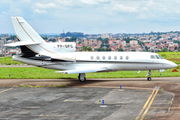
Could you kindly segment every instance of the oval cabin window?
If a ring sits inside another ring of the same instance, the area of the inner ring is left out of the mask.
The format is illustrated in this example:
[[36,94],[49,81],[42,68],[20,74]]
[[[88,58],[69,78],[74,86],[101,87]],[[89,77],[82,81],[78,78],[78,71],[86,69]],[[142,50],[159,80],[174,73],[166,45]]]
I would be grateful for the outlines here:
[[105,56],[103,56],[102,59],[105,60]]
[[92,55],[91,57],[92,61],[94,58]]
[[115,61],[117,58],[117,56],[114,56]]
[[126,56],[126,60],[130,59],[128,58],[130,57]]
[[98,61],[100,57],[98,56],[96,58]]
[[120,56],[121,61],[123,58],[123,56]]
[[109,61],[111,58],[111,56],[108,56]]

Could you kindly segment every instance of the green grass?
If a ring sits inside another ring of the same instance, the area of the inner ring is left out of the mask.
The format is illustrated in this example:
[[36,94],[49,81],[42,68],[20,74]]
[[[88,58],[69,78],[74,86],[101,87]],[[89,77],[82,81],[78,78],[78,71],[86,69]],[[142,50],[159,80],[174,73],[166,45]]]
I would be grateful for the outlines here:
[[23,84],[19,85],[19,87],[26,87],[24,86],[26,85]]
[[[59,79],[61,78],[70,79],[68,78],[75,79],[73,78],[77,79],[78,75],[79,74],[61,74],[55,73],[56,70],[47,69],[35,67],[19,68],[5,68],[1,67],[0,70],[0,79]],[[86,73],[86,78],[137,78],[146,77],[147,71],[142,71],[138,74],[137,72],[139,71],[120,71],[116,72],[112,72],[106,73],[108,72],[102,73]],[[169,70],[165,70],[165,72],[161,72],[161,76],[160,76],[160,72],[156,70],[157,71],[152,71],[152,77],[177,77],[180,76],[180,69],[178,69],[178,72],[172,72],[172,69],[167,69]],[[11,77],[8,76],[11,75]]]
[[12,57],[3,57],[5,58],[0,58],[0,64],[8,65],[15,64],[25,64],[17,61],[13,61],[12,58]]
[[180,64],[180,52],[159,52],[158,54],[160,55],[164,58],[171,61],[175,62],[176,64]]

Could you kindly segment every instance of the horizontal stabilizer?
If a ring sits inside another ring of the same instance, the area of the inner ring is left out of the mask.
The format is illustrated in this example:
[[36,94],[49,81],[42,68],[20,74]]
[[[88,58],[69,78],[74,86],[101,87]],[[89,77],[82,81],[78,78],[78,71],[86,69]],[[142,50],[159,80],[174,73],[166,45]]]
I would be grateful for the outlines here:
[[27,41],[23,41],[14,43],[6,44],[3,46],[19,46],[30,45],[34,45],[42,43],[40,42],[33,42],[29,41],[31,42]]

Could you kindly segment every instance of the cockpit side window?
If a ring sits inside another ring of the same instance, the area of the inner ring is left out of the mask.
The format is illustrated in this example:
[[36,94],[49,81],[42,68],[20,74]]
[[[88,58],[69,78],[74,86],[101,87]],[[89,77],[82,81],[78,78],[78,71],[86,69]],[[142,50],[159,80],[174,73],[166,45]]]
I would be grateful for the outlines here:
[[156,59],[154,55],[151,55],[151,59]]
[[157,55],[155,55],[157,59],[159,59],[161,58]]
[[162,56],[158,55],[161,59],[164,59]]

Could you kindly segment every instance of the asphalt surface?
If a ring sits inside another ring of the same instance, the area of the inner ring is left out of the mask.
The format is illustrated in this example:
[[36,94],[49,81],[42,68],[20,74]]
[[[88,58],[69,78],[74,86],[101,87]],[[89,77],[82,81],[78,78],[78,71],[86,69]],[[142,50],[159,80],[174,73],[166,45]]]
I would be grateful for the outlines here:
[[[88,87],[83,88],[79,87],[55,88],[57,87],[51,88],[26,88],[14,87],[10,88],[4,87],[0,87],[0,119],[32,119],[43,120],[41,119],[62,120],[75,120],[73,119],[82,120],[102,120],[100,119],[107,120],[131,120],[136,118],[142,109],[151,94],[153,89],[143,89],[139,88],[125,89],[121,90],[112,88],[100,88]],[[173,99],[174,95],[172,93],[159,91],[154,100],[152,106],[157,107],[164,107],[167,109],[150,109],[147,114],[147,116],[152,116],[156,114],[163,114],[168,112],[168,102]],[[102,106],[102,100],[106,103]]]

